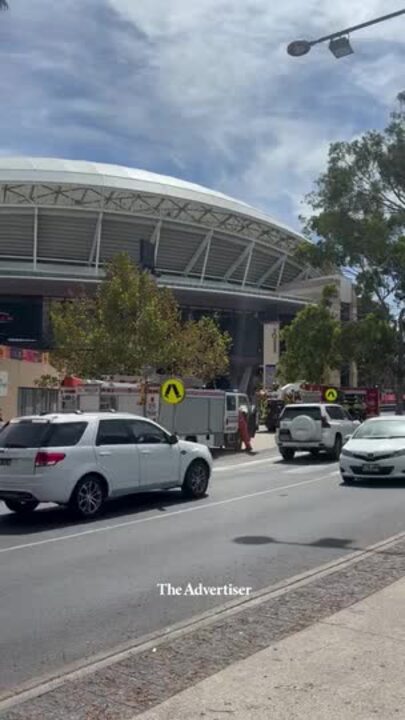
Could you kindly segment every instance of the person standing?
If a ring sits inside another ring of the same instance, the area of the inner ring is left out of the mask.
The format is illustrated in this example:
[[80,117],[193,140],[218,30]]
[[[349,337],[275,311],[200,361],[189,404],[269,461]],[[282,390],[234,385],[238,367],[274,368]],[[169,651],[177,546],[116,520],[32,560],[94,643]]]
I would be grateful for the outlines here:
[[238,427],[239,433],[243,443],[244,443],[247,452],[249,453],[253,451],[253,449],[251,445],[251,441],[249,432],[248,423],[247,416],[248,418],[248,409],[244,406],[239,407]]

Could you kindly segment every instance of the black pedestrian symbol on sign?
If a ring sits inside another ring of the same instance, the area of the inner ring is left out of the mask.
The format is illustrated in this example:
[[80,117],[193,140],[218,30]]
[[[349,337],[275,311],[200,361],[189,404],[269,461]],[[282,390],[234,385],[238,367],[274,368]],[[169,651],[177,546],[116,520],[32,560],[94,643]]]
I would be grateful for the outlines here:
[[168,385],[168,386],[165,393],[165,398],[168,399],[173,392],[177,400],[181,398],[181,394],[180,394],[176,385],[172,383],[173,384]]

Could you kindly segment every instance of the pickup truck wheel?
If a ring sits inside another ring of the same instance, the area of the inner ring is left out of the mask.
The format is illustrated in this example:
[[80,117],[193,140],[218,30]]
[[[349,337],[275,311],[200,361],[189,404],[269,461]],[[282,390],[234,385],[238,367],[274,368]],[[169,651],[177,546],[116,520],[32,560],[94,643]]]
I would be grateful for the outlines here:
[[184,497],[190,499],[197,499],[203,497],[206,493],[209,481],[209,477],[210,473],[208,465],[202,460],[196,460],[188,467],[182,486],[182,492]]
[[81,479],[73,492],[70,502],[70,507],[74,514],[84,519],[91,519],[97,516],[101,511],[104,505],[107,496],[106,487],[103,479],[96,475],[90,474]]
[[295,455],[295,450],[290,448],[285,448],[280,450],[280,453],[282,457],[285,461],[292,461]]
[[8,509],[18,514],[23,515],[28,515],[34,511],[38,507],[39,502],[35,500],[4,500],[5,504]]
[[335,460],[339,460],[341,453],[343,445],[342,437],[338,434],[335,439],[335,441],[333,449],[330,454],[330,457]]

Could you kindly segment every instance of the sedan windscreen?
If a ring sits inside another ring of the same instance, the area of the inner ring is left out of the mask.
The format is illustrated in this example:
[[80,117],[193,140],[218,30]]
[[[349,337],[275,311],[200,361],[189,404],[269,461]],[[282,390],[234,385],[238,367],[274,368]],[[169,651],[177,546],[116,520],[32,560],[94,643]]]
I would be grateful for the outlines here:
[[405,419],[391,420],[382,419],[377,421],[372,421],[366,422],[358,428],[353,436],[354,439],[375,439],[379,438],[383,439],[392,438],[405,438]]

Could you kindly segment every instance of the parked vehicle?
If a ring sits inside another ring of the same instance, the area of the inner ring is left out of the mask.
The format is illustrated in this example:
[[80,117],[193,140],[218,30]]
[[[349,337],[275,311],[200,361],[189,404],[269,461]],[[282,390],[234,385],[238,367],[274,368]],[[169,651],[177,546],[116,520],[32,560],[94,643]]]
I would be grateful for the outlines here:
[[85,382],[74,387],[61,388],[60,408],[63,413],[80,410],[87,412],[110,410],[121,412],[130,412],[145,416],[159,423],[172,433],[183,439],[203,444],[210,448],[220,448],[239,449],[241,444],[238,429],[239,408],[245,405],[248,409],[248,421],[250,436],[254,437],[256,430],[256,407],[250,403],[246,394],[226,391],[189,388],[183,401],[175,406],[160,400],[160,387],[156,385],[143,386],[139,384],[112,382]]
[[281,413],[279,427],[275,438],[281,454],[285,461],[292,460],[296,451],[309,451],[315,456],[321,452],[325,452],[334,459],[338,460],[343,446],[359,425],[358,421],[353,421],[345,410],[340,405],[315,403],[307,404],[297,404],[287,405]]
[[405,481],[405,416],[387,416],[368,420],[358,428],[343,449],[340,458],[340,470],[344,484],[351,484],[357,481],[367,479],[400,479]]
[[180,440],[157,424],[145,418],[125,413],[77,413],[26,417],[13,420],[0,433],[0,497],[9,509],[18,513],[30,513],[42,502],[51,502],[69,506],[79,515],[85,518],[92,518],[100,512],[107,499],[154,489],[180,488],[187,498],[200,498],[206,493],[212,469],[211,453],[205,446]]

